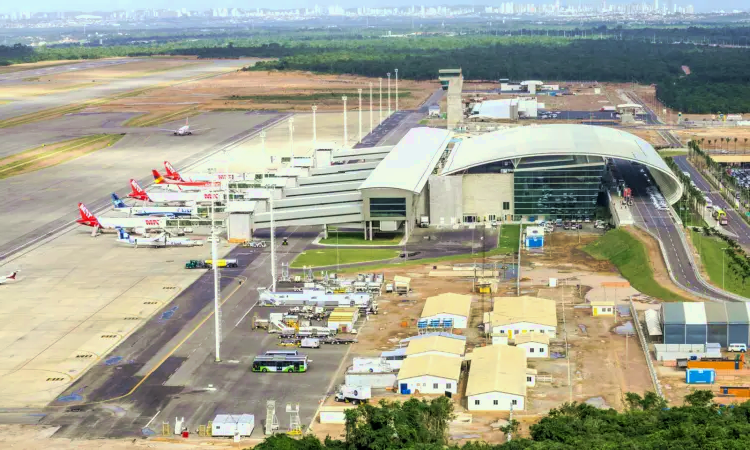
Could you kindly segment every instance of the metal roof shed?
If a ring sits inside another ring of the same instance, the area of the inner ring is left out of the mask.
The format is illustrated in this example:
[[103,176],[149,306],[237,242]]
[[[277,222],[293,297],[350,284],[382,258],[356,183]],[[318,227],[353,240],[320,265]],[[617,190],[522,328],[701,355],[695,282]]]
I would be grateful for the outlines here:
[[723,347],[727,347],[728,331],[728,317],[725,303],[704,303],[707,326],[707,343],[718,343]]
[[663,326],[664,340],[665,344],[685,344],[685,317],[684,310],[681,303],[664,303],[662,306],[661,317]]
[[750,303],[725,303],[727,314],[728,343],[743,343],[750,346]]
[[685,344],[705,344],[707,341],[707,323],[705,307],[705,303],[682,303],[685,317]]

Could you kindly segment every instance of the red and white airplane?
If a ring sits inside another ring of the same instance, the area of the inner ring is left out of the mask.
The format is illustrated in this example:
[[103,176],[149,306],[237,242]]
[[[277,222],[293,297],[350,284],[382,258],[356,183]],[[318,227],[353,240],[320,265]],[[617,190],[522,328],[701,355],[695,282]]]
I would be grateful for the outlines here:
[[218,193],[213,193],[205,191],[195,192],[154,192],[148,193],[138,184],[136,180],[130,179],[131,192],[128,197],[143,201],[157,203],[172,203],[177,202],[186,204],[193,203],[209,203],[213,200],[221,201],[224,196]]
[[166,225],[166,218],[163,217],[159,218],[154,217],[144,218],[99,218],[94,215],[87,209],[83,203],[79,203],[78,206],[81,218],[77,220],[79,224],[100,229],[114,229],[119,228],[134,229],[138,228],[149,229],[163,229]]
[[17,277],[18,271],[13,271],[12,273],[6,276],[4,276],[0,277],[0,284],[4,284],[8,282],[9,281],[17,281]]
[[180,188],[212,188],[221,187],[221,183],[212,181],[179,181],[170,179],[161,175],[155,168],[152,172],[154,179],[154,183],[157,185],[167,186],[171,185],[176,186]]
[[231,173],[226,174],[224,173],[219,173],[214,175],[208,174],[190,174],[186,176],[181,175],[178,171],[174,169],[170,162],[164,160],[164,166],[166,173],[163,177],[166,179],[177,181],[199,181],[226,180],[224,179],[233,180],[238,179],[238,175]]

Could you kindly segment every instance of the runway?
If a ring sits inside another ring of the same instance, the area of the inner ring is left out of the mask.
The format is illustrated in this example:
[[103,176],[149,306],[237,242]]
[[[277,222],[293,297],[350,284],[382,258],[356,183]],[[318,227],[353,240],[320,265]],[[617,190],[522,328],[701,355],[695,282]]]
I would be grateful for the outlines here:
[[[54,108],[80,104],[90,100],[109,97],[131,91],[145,88],[163,83],[172,83],[192,80],[198,78],[214,76],[249,65],[255,60],[208,60],[186,66],[137,77],[117,79],[104,84],[95,84],[87,88],[58,92],[52,92],[46,95],[28,97],[0,105],[0,121],[10,118]],[[85,77],[85,71],[80,76]]]
[[129,63],[142,61],[142,59],[134,58],[119,58],[117,59],[111,59],[77,62],[72,60],[68,63],[58,64],[52,66],[35,68],[31,67],[27,69],[3,74],[0,74],[0,83],[9,83],[21,81],[27,78],[38,77],[79,70],[84,70],[105,67],[109,67]]

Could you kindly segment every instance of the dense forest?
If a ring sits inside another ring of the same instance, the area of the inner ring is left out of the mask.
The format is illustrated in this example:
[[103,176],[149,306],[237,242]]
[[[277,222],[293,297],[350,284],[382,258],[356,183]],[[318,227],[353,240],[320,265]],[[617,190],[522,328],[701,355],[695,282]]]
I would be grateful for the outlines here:
[[641,396],[631,393],[626,394],[628,409],[622,413],[612,409],[601,409],[581,403],[565,404],[553,410],[530,428],[528,437],[517,437],[519,424],[514,421],[500,428],[497,433],[514,433],[512,441],[498,445],[472,442],[462,446],[448,445],[449,420],[452,416],[452,404],[447,398],[439,398],[429,402],[412,399],[402,403],[381,403],[377,406],[363,405],[346,412],[344,440],[328,438],[322,441],[310,435],[298,440],[282,434],[269,437],[262,443],[254,447],[255,450],[528,450],[555,450],[676,449],[684,450],[713,449],[750,449],[750,403],[729,407],[714,405],[711,391],[697,390],[685,397],[684,406],[668,407],[664,400],[652,393]]
[[[500,78],[571,81],[584,80],[649,83],[656,84],[659,98],[670,107],[686,113],[750,113],[750,49],[678,43],[687,40],[698,42],[718,40],[749,45],[750,28],[715,28],[625,29],[602,26],[589,29],[553,30],[525,29],[492,34],[492,30],[475,27],[451,36],[433,33],[386,38],[382,37],[382,31],[346,29],[263,32],[229,41],[223,38],[165,41],[163,35],[158,42],[129,45],[44,47],[35,49],[20,45],[8,47],[0,46],[0,64],[49,60],[84,59],[119,56],[196,55],[201,58],[262,57],[279,59],[258,64],[248,70],[302,70],[323,73],[340,73],[382,77],[399,67],[399,77],[420,80],[435,79],[440,68],[462,67],[465,78],[477,80],[496,80]],[[687,76],[680,70],[683,65],[690,67],[691,74]],[[660,39],[648,39],[649,34],[658,35]],[[597,39],[597,35],[610,38]]]

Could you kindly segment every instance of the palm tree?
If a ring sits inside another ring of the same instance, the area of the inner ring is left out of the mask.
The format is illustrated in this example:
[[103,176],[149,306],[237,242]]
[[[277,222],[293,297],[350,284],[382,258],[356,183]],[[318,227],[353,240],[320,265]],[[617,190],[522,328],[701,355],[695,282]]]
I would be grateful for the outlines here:
[[737,150],[737,144],[738,138],[736,137],[734,138],[735,148],[735,154]]
[[747,146],[748,138],[744,138],[745,150],[746,152],[747,150]]

